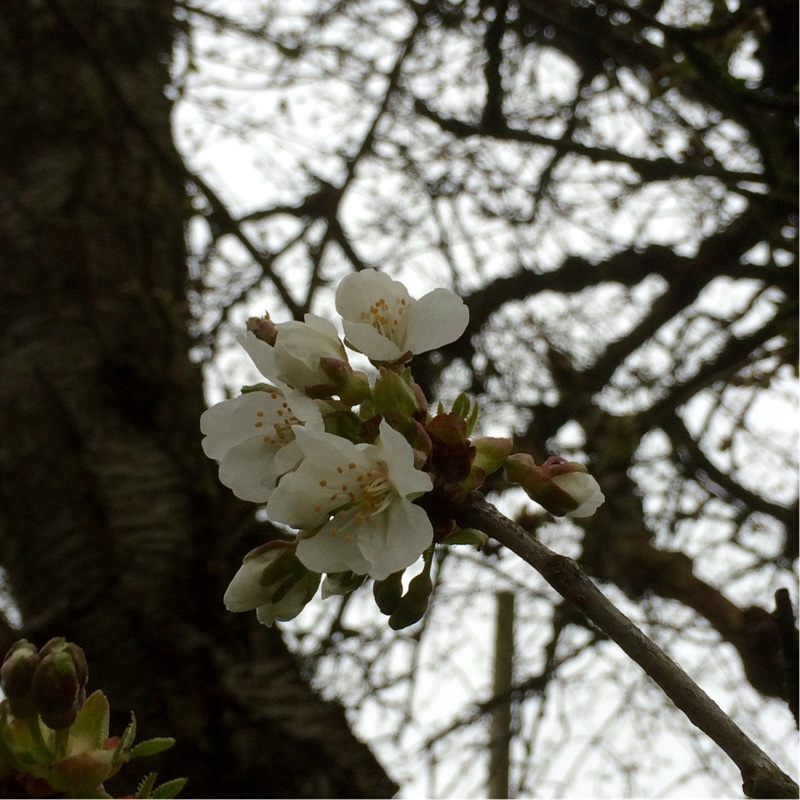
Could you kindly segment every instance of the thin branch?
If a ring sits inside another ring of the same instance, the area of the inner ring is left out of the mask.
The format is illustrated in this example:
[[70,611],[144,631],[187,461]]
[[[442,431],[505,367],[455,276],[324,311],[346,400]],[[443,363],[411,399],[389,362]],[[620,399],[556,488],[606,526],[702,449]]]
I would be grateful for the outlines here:
[[511,550],[536,569],[552,587],[579,609],[621,647],[624,652],[640,665],[690,721],[713,740],[731,759],[740,771],[745,795],[754,798],[797,798],[800,792],[800,787],[773,762],[672,659],[647,637],[605,597],[573,560],[553,552],[539,542],[529,537],[524,530],[502,514],[478,492],[473,492],[465,500],[460,509],[457,520],[462,527],[473,527],[483,531]]

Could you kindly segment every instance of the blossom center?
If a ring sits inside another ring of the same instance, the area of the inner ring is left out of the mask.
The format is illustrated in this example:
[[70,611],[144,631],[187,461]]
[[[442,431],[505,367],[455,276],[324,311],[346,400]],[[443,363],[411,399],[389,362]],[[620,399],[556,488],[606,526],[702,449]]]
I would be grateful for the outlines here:
[[[265,412],[261,410],[256,412],[257,421],[253,424],[257,428],[267,428],[262,438],[265,444],[281,447],[287,444],[295,438],[292,430],[292,426],[305,424],[293,412],[288,402],[284,399],[280,406],[275,412],[276,419],[271,421],[264,420]],[[270,396],[272,400],[278,400],[281,396],[276,392],[272,392]]]
[[408,301],[404,298],[396,299],[390,304],[384,297],[380,297],[370,306],[368,311],[362,311],[360,315],[361,321],[370,324],[383,336],[394,342],[402,333],[401,319],[408,308]]
[[[395,494],[394,487],[390,479],[388,467],[384,462],[380,461],[368,468],[358,465],[354,462],[336,468],[337,473],[342,476],[342,482],[330,483],[324,479],[319,481],[320,486],[332,490],[329,499],[336,510],[333,515],[334,525],[329,529],[330,535],[335,537],[344,532],[345,541],[351,541],[356,532],[351,528],[370,522],[390,505]],[[317,505],[314,510],[321,511],[323,506]]]

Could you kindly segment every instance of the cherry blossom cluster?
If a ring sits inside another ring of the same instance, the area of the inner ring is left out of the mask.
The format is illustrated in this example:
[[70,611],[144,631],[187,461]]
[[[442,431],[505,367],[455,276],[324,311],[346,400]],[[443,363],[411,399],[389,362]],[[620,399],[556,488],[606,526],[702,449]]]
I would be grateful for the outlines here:
[[[262,624],[295,618],[322,585],[322,596],[347,593],[372,577],[376,602],[396,629],[420,619],[431,591],[430,566],[434,544],[471,543],[480,545],[487,538],[478,531],[464,531],[446,514],[437,513],[436,494],[449,484],[464,492],[479,488],[488,474],[504,466],[507,479],[518,484],[553,514],[588,517],[604,501],[598,485],[582,466],[554,456],[538,466],[528,454],[511,454],[512,440],[489,437],[470,439],[479,409],[462,394],[448,413],[440,404],[435,415],[407,365],[414,356],[456,341],[466,329],[470,315],[461,298],[442,288],[415,300],[403,284],[371,268],[349,276],[340,283],[334,299],[344,332],[344,341],[333,323],[309,313],[302,321],[275,323],[267,317],[249,320],[247,332],[238,340],[266,380],[207,410],[200,419],[205,453],[219,462],[220,481],[242,499],[266,505],[268,519],[298,530],[294,540],[272,540],[248,554],[224,596],[229,611],[255,611]],[[366,355],[375,370],[371,375],[352,368],[347,349]],[[402,574],[422,556],[424,568],[403,593]]]

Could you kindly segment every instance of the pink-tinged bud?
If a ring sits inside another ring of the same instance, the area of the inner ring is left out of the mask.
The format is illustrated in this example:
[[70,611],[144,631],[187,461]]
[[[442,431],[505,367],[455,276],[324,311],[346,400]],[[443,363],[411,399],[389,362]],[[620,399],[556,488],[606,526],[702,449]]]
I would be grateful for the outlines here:
[[246,324],[247,330],[253,332],[257,339],[265,342],[271,346],[274,346],[278,335],[278,328],[267,316],[262,318],[253,317],[248,319]]
[[22,719],[33,716],[37,711],[32,693],[32,682],[34,673],[41,660],[37,648],[27,640],[23,639],[14,643],[5,656],[0,672],[2,680],[2,689],[8,700],[11,713],[16,717]]
[[596,480],[587,473],[586,467],[576,462],[569,462],[559,456],[551,456],[541,465],[536,465],[530,454],[520,453],[509,456],[504,465],[506,479],[521,486],[531,498],[551,513],[557,516],[584,517],[592,515],[605,499]]

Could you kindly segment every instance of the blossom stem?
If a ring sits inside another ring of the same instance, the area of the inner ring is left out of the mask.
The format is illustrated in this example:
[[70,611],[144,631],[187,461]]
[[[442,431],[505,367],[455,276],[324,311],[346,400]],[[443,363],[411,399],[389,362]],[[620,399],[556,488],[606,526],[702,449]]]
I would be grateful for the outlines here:
[[472,527],[480,530],[508,548],[536,569],[555,590],[574,605],[621,647],[624,652],[640,665],[690,721],[713,740],[729,757],[741,772],[744,794],[749,797],[798,797],[798,785],[773,762],[675,662],[610,602],[573,560],[555,553],[528,534],[525,530],[501,513],[478,492],[471,492],[458,510],[457,521],[461,527]]
[[59,729],[55,730],[54,742],[57,759],[62,759],[66,757],[67,752],[67,748],[70,732],[69,728]]

